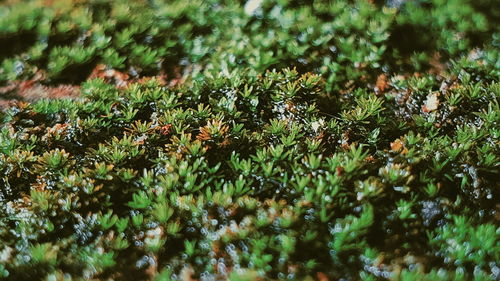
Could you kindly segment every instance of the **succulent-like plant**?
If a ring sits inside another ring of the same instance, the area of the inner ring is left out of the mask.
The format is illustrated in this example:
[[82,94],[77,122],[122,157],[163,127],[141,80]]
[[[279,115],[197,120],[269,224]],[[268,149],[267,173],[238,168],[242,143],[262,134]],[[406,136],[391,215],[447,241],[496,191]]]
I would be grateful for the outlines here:
[[0,61],[0,94],[6,96],[36,88],[39,94],[60,83],[75,83],[81,95],[74,99],[41,100],[33,103],[18,101],[0,115],[0,278],[8,280],[111,279],[163,280],[499,280],[498,216],[499,136],[498,28],[493,23],[495,12],[488,1],[280,1],[100,1],[11,1],[1,4],[0,10]]

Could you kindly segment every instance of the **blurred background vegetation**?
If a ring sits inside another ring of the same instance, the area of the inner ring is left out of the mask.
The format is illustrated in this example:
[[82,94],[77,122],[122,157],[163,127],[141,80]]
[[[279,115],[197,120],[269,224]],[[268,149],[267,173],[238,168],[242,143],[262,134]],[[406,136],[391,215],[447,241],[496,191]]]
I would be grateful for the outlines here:
[[252,70],[256,75],[272,68],[296,67],[299,72],[313,71],[325,77],[328,91],[338,91],[375,82],[380,73],[409,73],[446,68],[448,61],[465,55],[486,56],[488,62],[498,68],[499,62],[497,51],[484,54],[481,50],[497,49],[499,44],[499,3],[495,1],[442,0],[388,1],[243,1],[223,0],[185,1],[131,0],[115,1],[93,0],[86,1],[60,0],[15,1],[4,1],[0,9],[0,28],[1,62],[0,83],[17,80],[40,79],[47,84],[69,83],[78,84],[87,79],[98,64],[103,64],[105,68],[118,70],[134,77],[139,76],[165,75],[172,79],[188,75],[199,80],[210,72]]

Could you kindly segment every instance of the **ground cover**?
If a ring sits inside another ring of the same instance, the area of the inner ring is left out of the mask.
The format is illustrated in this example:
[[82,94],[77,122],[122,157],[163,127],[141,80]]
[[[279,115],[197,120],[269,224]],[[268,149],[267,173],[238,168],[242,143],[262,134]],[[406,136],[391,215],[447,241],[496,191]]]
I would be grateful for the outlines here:
[[493,1],[310,1],[4,1],[0,13],[0,93],[5,105],[0,115],[0,277],[9,280],[496,280],[500,277],[499,210],[499,99],[498,12]]

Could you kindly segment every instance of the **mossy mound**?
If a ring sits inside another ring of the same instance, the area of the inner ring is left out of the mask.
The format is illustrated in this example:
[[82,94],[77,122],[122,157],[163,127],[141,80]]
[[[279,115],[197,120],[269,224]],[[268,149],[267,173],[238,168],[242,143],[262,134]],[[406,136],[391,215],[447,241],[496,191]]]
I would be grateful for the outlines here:
[[[72,82],[82,95],[75,99],[44,99],[34,103],[18,102],[0,116],[0,277],[9,280],[451,280],[498,280],[500,253],[498,203],[500,152],[499,65],[494,17],[488,1],[435,1],[346,1],[340,2],[264,1],[253,9],[238,1],[204,1],[197,5],[174,1],[26,1],[7,1],[1,10],[8,20],[0,20],[0,41],[20,37],[15,46],[3,50],[2,83],[33,83],[35,72],[46,73],[35,82],[50,85]],[[124,81],[103,77],[89,80],[81,70],[98,67],[135,78]],[[410,31],[427,32],[416,44],[404,40],[414,37]],[[182,83],[166,83],[170,74],[183,76]],[[40,48],[39,60],[32,60],[35,49]],[[429,25],[422,24],[425,19],[437,20]],[[220,19],[224,15],[233,25]],[[115,55],[118,65],[109,60]]]
[[34,79],[45,84],[76,83],[84,82],[95,67],[101,64],[108,68],[121,71],[133,77],[159,75],[173,79],[187,75],[202,80],[209,73],[240,71],[245,67],[259,75],[266,70],[296,67],[301,73],[311,71],[322,74],[325,78],[327,91],[340,91],[374,82],[381,73],[425,71],[430,68],[440,68],[451,58],[456,58],[476,48],[491,48],[498,45],[500,11],[497,1],[441,0],[395,1],[370,1],[366,0],[348,1],[247,1],[225,0],[186,1],[134,0],[113,1],[91,0],[80,1],[60,0],[47,1],[39,0],[24,1],[12,0],[0,7],[0,60],[1,66],[0,83],[17,80]]
[[[21,105],[12,109],[2,132],[1,182],[2,214],[0,238],[3,246],[3,276],[18,280],[30,277],[63,276],[127,279],[169,278],[193,273],[193,278],[223,278],[236,275],[287,279],[301,279],[321,273],[331,277],[368,280],[401,276],[404,280],[427,271],[433,278],[465,280],[472,278],[495,279],[499,251],[496,206],[498,195],[498,103],[500,84],[486,80],[472,82],[464,69],[455,80],[439,81],[433,76],[406,79],[396,78],[385,95],[380,95],[361,89],[333,98],[326,94],[321,76],[286,70],[254,78],[241,76],[223,77],[176,88],[161,87],[153,80],[119,89],[100,80],[89,81],[83,85],[84,99],[76,101],[55,100]],[[318,109],[317,100],[330,100],[329,113]]]

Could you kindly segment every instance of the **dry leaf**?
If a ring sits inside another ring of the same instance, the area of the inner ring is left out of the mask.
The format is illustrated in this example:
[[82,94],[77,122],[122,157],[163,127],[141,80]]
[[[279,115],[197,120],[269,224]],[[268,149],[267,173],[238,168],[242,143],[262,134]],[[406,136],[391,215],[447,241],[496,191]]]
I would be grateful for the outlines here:
[[387,89],[389,85],[387,81],[387,76],[384,74],[382,74],[377,77],[376,86],[376,91],[379,92],[383,92]]
[[402,154],[406,154],[408,151],[409,150],[405,147],[403,142],[398,138],[393,142],[390,143],[391,150],[395,152],[401,152]]
[[432,93],[428,95],[424,105],[423,104],[422,110],[425,112],[430,112],[438,109],[439,103],[438,94],[436,93]]

